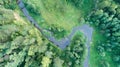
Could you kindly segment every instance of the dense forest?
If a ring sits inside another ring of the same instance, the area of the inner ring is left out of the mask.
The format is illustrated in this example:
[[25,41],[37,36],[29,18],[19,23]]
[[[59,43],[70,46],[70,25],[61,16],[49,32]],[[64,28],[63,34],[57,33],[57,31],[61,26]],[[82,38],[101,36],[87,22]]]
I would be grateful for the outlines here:
[[[75,66],[80,66],[83,59],[84,52],[85,52],[84,46],[85,38],[81,35],[83,34],[76,33],[76,34],[72,40],[71,43],[70,47],[69,45],[65,50],[62,50],[56,46],[48,40],[43,36],[42,35],[40,31],[38,30],[32,25],[29,22],[22,13],[20,9],[18,7],[15,1],[14,5],[12,2],[14,1],[4,1],[4,0],[0,2],[1,6],[0,7],[0,67],[59,67],[68,66],[72,67]],[[52,27],[51,28],[50,30],[52,30],[56,31],[56,29]]]
[[[38,23],[41,28],[51,31],[56,39],[60,39],[67,36],[70,32],[73,27],[81,25],[86,24],[90,25],[94,30],[93,34],[92,39],[90,51],[89,67],[120,67],[120,0],[23,0],[23,2],[31,17],[32,16]],[[43,35],[41,31],[40,31],[32,24],[29,21],[24,14],[20,8],[19,9],[18,2],[20,0],[0,0],[0,67],[83,67],[83,63],[85,59],[86,55],[86,46],[85,48],[86,41],[86,37],[80,32],[76,32],[72,39],[70,43],[65,49],[61,49]]]
[[[102,36],[103,37],[99,37],[97,41],[96,39],[95,46],[90,50],[95,50],[97,52],[96,57],[99,57],[98,60],[95,60],[100,67],[119,67],[120,65],[120,6],[118,1],[117,3],[117,0],[114,1],[116,2],[109,0],[104,0],[106,1],[102,0],[104,1],[100,1],[98,5],[98,9],[91,15],[89,20],[91,25],[95,28],[97,29],[95,30],[99,30],[99,32]],[[92,67],[95,65],[91,65]],[[93,57],[91,60],[92,62]]]

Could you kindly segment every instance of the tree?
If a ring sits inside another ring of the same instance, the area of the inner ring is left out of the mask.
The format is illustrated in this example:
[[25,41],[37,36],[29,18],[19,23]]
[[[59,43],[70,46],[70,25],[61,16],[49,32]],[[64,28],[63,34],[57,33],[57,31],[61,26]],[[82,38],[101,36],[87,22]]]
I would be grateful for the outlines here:
[[[120,21],[118,15],[119,17],[119,5],[114,2],[115,1],[109,0],[103,0],[103,1],[101,0],[99,5],[98,7],[99,9],[92,14],[90,18],[91,18],[90,21],[91,23],[92,21],[92,25],[94,25],[97,29],[98,27],[97,31],[99,28],[99,31],[103,31],[100,33],[104,36],[106,36],[105,39],[107,39],[101,42],[102,43],[97,42],[96,46],[94,46],[95,50],[97,47],[97,52],[100,52],[97,54],[100,54],[102,59],[103,59],[107,56],[112,58],[112,60],[111,60],[114,65],[118,66],[120,62],[119,63],[120,59],[118,55],[120,54],[119,44],[120,40],[119,35],[120,37],[120,30],[119,32],[120,28]],[[113,64],[105,63],[100,64],[105,67],[107,67]],[[107,53],[110,53],[110,55],[107,55]],[[108,62],[108,60],[105,60],[105,62]],[[101,59],[100,61],[102,62]],[[100,11],[101,10],[103,11]]]
[[120,3],[120,0],[113,0],[117,3]]
[[99,3],[99,7],[102,9],[106,7],[109,7],[111,4],[111,2],[107,0],[105,0]]
[[24,60],[24,58],[26,54],[26,52],[24,50],[18,53],[19,54],[14,53],[14,54],[10,56],[10,61],[14,61],[12,62],[9,63],[8,61],[6,66],[5,64],[5,67],[16,67],[20,65]]
[[65,62],[58,57],[57,56],[54,60],[54,62],[53,66],[56,67],[63,67],[63,63]]
[[3,3],[3,2],[4,1],[0,0],[0,5],[4,4]]
[[45,56],[42,58],[41,64],[42,62],[42,67],[49,67],[49,65],[51,62],[50,58],[49,58]]

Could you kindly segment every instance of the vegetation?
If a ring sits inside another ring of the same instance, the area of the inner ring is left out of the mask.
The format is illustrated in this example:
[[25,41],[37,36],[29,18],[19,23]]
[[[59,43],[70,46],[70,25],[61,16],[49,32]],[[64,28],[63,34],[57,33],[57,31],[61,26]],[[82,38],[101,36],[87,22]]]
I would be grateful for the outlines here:
[[[31,16],[36,20],[41,28],[42,28],[52,32],[54,36],[58,39],[62,38],[69,34],[72,28],[79,25],[84,24],[87,22],[94,28],[93,37],[93,41],[91,42],[90,61],[90,67],[120,67],[120,0],[30,0],[23,0],[24,3]],[[86,50],[85,45],[86,40],[82,33],[80,32],[76,32],[71,41],[70,45],[69,45],[63,50],[62,50],[42,35],[40,31],[35,28],[32,24],[30,24],[18,6],[16,2],[16,0],[0,0],[0,67],[83,67],[83,62],[85,58],[86,54]],[[97,7],[98,8],[93,11],[91,11],[95,8],[93,7]],[[90,15],[87,19],[85,18],[89,15]],[[95,5],[96,1],[98,1],[97,5],[96,3]]]
[[65,59],[64,65],[65,63],[65,66],[74,67],[82,67],[83,61],[85,54],[85,41],[86,43],[85,38],[81,32],[77,32],[73,38],[70,45],[66,48],[65,53],[64,52],[62,57]]
[[113,0],[117,3],[120,3],[120,0]]
[[[20,20],[21,16],[19,19],[16,19],[14,15],[11,13],[13,13],[15,12],[7,9],[3,9],[5,13],[2,13],[3,15],[2,19],[3,18],[6,18],[1,20],[3,23],[1,23],[0,30],[0,35],[1,33],[0,38],[0,67],[10,67],[8,66],[12,67],[23,66],[27,67],[31,66],[33,67],[35,66],[33,65],[38,66],[43,63],[44,66],[44,62],[44,61],[45,60],[40,60],[43,61],[43,62],[39,62],[38,61],[41,57],[41,59],[50,54],[49,53],[51,53],[51,51],[47,50],[48,46],[48,44],[50,44],[45,38],[41,37],[41,35],[39,31],[29,24],[24,21],[25,20]],[[5,17],[3,16],[5,15],[10,16],[10,15],[10,13],[13,17],[9,17],[11,18],[5,16]],[[47,53],[49,54],[45,55],[45,52],[49,52]],[[9,21],[9,18],[11,20],[13,21],[10,21]],[[2,11],[0,11],[1,14]],[[9,14],[5,14],[8,13],[9,13]],[[5,21],[7,20],[8,20],[8,21]],[[39,59],[37,60],[35,59],[37,59]]]
[[[94,49],[93,47],[92,51],[95,50],[97,54],[95,55],[99,58],[96,61],[101,63],[94,66],[99,67],[119,67],[120,65],[119,66],[120,62],[120,48],[119,50],[120,46],[119,48],[120,44],[120,20],[118,14],[119,16],[119,12],[116,10],[118,10],[120,5],[118,5],[114,2],[110,0],[104,0],[100,2],[99,5],[99,9],[92,14],[90,18],[91,18],[90,20],[91,22],[89,23],[93,25],[94,27],[95,25],[95,28],[99,29],[100,33],[105,36],[101,39],[105,39],[104,38],[107,40],[103,41],[99,40],[100,38],[98,39],[99,41],[95,43],[94,47],[93,45]],[[94,61],[92,60],[91,60],[92,62]],[[96,33],[95,35],[97,35]],[[93,56],[92,54],[91,56]]]
[[[0,67],[10,67],[8,66],[15,67],[19,66],[30,67],[51,67],[61,67],[66,66],[68,65],[67,61],[68,62],[70,63],[68,64],[72,66],[70,67],[77,65],[75,64],[80,64],[78,66],[81,64],[81,60],[83,56],[84,50],[85,50],[83,46],[84,46],[84,40],[82,40],[83,36],[81,34],[74,36],[73,40],[72,41],[71,46],[69,46],[66,50],[62,51],[51,43],[41,35],[39,31],[31,25],[27,23],[23,20],[18,14],[19,18],[17,20],[13,14],[15,12],[7,9],[3,9],[5,13],[2,13],[3,15],[7,15],[9,16],[11,14],[14,17],[8,18],[4,19],[0,21],[5,22],[0,24],[0,43]],[[14,21],[9,21],[9,23],[5,20],[9,20],[10,19]],[[77,62],[75,63],[73,62],[74,59]],[[10,12],[10,14],[9,14],[5,14],[8,13]],[[22,19],[20,20],[19,20],[20,18]],[[75,49],[78,48],[77,50]],[[2,12],[1,10],[0,12]],[[69,50],[67,49],[69,48]],[[68,60],[65,60],[66,59]]]
[[[4,5],[5,8],[14,10],[17,6],[14,5],[16,5],[16,1],[14,0],[1,0],[0,3],[0,4]],[[11,3],[12,1],[12,5]]]
[[[42,28],[49,29],[52,27],[53,28],[55,26],[57,26],[58,30],[59,28],[64,30],[64,32],[61,32],[62,33],[61,35],[59,34],[58,33],[60,33],[60,32],[56,30],[57,31],[53,30],[50,31],[55,32],[57,33],[56,35],[55,33],[55,37],[59,39],[62,38],[70,33],[71,30],[74,26],[82,24],[80,21],[82,20],[82,17],[86,17],[86,14],[87,16],[89,12],[91,12],[94,6],[93,0],[81,0],[79,1],[81,2],[79,6],[75,6],[71,4],[77,4],[75,3],[80,0],[77,0],[76,2],[72,2],[75,0],[56,0],[58,1],[50,0],[39,0],[33,1],[35,0],[28,1],[30,0],[24,0],[25,5],[27,9],[31,15],[39,24]],[[90,3],[92,4],[89,4]]]
[[[3,6],[2,4],[0,7],[1,11],[0,9],[0,67],[64,67],[62,66],[67,67],[68,65],[72,67],[73,66],[77,67],[81,65],[82,65],[83,56],[85,52],[85,46],[84,48],[85,39],[82,34],[77,33],[73,38],[71,42],[71,45],[69,46],[64,50],[59,49],[59,48],[50,42],[43,36],[42,35],[36,28],[27,21],[26,22],[26,18],[23,17],[17,8],[14,9],[10,8],[5,8],[4,4]],[[66,34],[63,28],[58,28],[57,26],[53,25],[47,30],[49,30],[53,31],[54,34],[59,34],[59,36],[65,37],[62,35]],[[72,61],[75,60],[75,62]],[[77,48],[78,50],[75,49]],[[61,33],[63,34],[60,34]]]

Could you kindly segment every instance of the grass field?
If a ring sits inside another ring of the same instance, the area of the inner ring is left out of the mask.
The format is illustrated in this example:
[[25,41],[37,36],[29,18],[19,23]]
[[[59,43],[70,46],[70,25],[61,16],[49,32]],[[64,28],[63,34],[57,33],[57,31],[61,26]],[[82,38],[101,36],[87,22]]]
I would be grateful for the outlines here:
[[[65,29],[65,30],[70,32],[70,31],[74,26],[79,25],[82,23],[80,22],[82,17],[86,17],[86,15],[88,15],[91,11],[92,10],[94,5],[93,2],[94,4],[93,0],[81,0],[81,3],[79,7],[74,6],[73,3],[66,0],[34,0],[36,1],[32,0],[31,1],[25,0],[24,2],[32,6],[34,8],[28,11],[34,10],[38,12],[36,13],[41,13],[39,14],[35,14],[31,12],[30,13],[32,17],[33,15],[33,17],[39,24],[41,26],[45,28],[46,26],[46,28],[53,24],[61,27]],[[30,8],[28,7],[27,7],[28,9]]]
[[97,28],[95,28],[93,34],[93,38],[91,46],[90,57],[90,64],[89,62],[90,66],[91,67],[114,67],[115,66],[112,62],[112,60],[110,56],[110,53],[105,52],[105,56],[101,56],[97,49],[97,48],[99,45],[98,41],[99,42],[101,42],[105,43],[106,41],[106,39],[104,35],[102,34],[101,33]]

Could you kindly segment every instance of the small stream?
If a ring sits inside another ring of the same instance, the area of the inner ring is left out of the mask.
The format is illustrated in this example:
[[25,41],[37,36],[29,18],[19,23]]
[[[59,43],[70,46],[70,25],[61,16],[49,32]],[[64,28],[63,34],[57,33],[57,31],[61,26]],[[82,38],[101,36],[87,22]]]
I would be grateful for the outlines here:
[[81,31],[85,36],[87,40],[86,43],[87,53],[87,57],[86,55],[85,59],[83,63],[84,67],[89,67],[89,63],[90,51],[90,44],[92,37],[93,27],[92,29],[89,25],[85,24],[81,26],[77,26],[73,28],[70,34],[66,37],[59,40],[57,40],[54,36],[50,35],[52,36],[48,36],[44,35],[44,30],[46,29],[42,29],[38,24],[29,14],[26,8],[25,7],[23,2],[21,1],[23,0],[18,0],[18,2],[17,2],[19,7],[20,7],[22,11],[28,20],[39,30],[42,34],[43,35],[50,41],[56,45],[60,48],[62,49],[66,48],[66,45],[67,47],[70,43],[72,38],[75,34],[77,31]]

